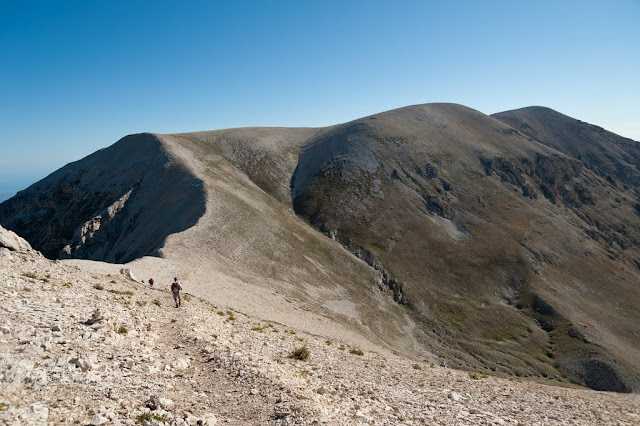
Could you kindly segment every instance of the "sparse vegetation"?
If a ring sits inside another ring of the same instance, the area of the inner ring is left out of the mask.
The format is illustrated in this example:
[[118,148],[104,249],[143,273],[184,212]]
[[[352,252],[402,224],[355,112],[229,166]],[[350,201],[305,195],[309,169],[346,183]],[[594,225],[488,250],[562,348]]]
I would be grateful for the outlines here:
[[103,286],[100,284],[96,284],[95,286],[94,284],[94,289],[100,290],[104,290],[104,286]]
[[27,287],[23,287],[21,290],[25,292],[31,292],[32,290],[31,288]]
[[74,285],[70,282],[67,282],[63,284],[63,287],[68,288],[70,288]]
[[326,345],[330,346],[334,343],[330,340],[327,340],[325,341]]
[[302,361],[306,361],[309,357],[310,356],[310,352],[308,348],[306,346],[302,346],[302,347],[297,348],[292,351],[289,356],[289,358],[297,359]]
[[418,370],[422,370],[422,367],[418,364],[413,364],[413,369]]
[[110,283],[114,284],[117,282],[115,280],[111,280]]
[[154,422],[166,423],[170,420],[164,415],[160,415],[156,413],[147,412],[142,414],[141,414],[136,417],[136,424],[151,424]]
[[119,334],[127,334],[128,332],[128,330],[126,326],[122,325],[118,327],[117,332]]
[[160,301],[158,299],[154,299],[151,303],[152,303],[157,306],[160,307],[161,305]]
[[468,372],[468,376],[472,379],[474,380],[478,380],[489,377],[487,375],[476,372]]
[[349,351],[349,352],[354,355],[363,356],[364,354],[362,350],[355,348],[354,348]]
[[35,273],[23,273],[22,276],[29,278],[35,279],[37,278]]
[[144,306],[148,303],[145,301],[136,301],[136,304],[139,306]]
[[217,311],[217,314],[221,316],[224,316],[225,314],[225,312],[223,311]]
[[184,301],[189,302],[192,300],[191,296],[188,294],[184,294],[183,297]]
[[341,345],[338,347],[338,349],[343,351],[347,348],[343,345]]

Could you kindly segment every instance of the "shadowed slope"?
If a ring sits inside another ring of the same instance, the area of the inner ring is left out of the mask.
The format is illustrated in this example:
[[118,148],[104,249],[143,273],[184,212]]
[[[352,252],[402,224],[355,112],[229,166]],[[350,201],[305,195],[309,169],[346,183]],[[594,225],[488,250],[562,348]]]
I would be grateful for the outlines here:
[[201,182],[180,164],[173,160],[155,136],[150,134],[140,134],[125,137],[111,147],[100,150],[81,160],[71,163],[31,186],[0,205],[0,220],[4,226],[24,236],[37,249],[50,258],[72,257],[123,263],[145,255],[155,255],[167,236],[193,226],[204,212],[204,194]]

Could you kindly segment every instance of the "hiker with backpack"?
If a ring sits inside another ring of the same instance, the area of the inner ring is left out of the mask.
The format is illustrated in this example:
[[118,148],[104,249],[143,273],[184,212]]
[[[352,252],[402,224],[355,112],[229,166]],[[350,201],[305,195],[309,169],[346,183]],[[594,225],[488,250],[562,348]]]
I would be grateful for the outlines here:
[[173,296],[173,297],[176,309],[177,308],[182,305],[181,304],[181,298],[180,293],[182,290],[182,288],[180,284],[177,280],[177,278],[174,278],[174,282],[171,285],[171,289]]

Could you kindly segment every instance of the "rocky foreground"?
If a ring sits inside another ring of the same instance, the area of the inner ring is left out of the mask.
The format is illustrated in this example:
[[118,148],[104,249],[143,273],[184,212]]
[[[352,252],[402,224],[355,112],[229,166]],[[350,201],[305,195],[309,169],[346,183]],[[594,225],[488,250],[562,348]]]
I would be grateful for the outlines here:
[[389,354],[364,352],[348,343],[311,335],[274,323],[267,323],[186,294],[181,309],[174,308],[168,288],[150,288],[124,275],[95,273],[90,263],[77,265],[48,260],[26,246],[16,247],[18,251],[0,248],[0,424],[147,424],[240,424],[415,424],[640,424],[640,396],[547,386],[532,382],[521,382],[450,369]]

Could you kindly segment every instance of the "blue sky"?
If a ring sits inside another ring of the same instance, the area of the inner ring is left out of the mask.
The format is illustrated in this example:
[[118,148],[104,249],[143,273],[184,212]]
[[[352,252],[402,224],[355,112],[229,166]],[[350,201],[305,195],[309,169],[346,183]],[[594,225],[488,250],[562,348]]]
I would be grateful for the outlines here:
[[489,113],[533,105],[543,105],[640,141],[640,1],[374,1],[158,1],[35,1],[1,0],[0,11],[0,196],[24,188],[60,167],[111,144],[126,134],[148,131],[166,133],[246,126],[324,126],[415,103],[456,102]]

